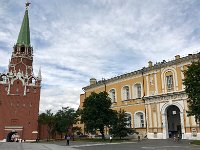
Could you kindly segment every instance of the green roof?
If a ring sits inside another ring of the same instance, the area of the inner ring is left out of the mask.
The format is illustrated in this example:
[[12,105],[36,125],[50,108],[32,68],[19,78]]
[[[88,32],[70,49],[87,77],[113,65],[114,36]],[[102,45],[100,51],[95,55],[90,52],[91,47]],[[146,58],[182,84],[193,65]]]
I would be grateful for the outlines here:
[[29,24],[28,9],[26,9],[25,13],[21,27],[19,35],[18,34],[17,44],[21,45],[30,46],[30,33]]

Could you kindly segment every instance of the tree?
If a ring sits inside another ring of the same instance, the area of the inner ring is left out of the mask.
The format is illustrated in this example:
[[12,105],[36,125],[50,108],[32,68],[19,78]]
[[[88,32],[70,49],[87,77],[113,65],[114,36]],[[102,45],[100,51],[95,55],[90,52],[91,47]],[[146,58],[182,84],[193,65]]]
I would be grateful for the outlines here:
[[74,140],[74,138],[75,132],[79,132],[80,134],[81,130],[81,127],[76,126],[72,127],[73,142]]
[[117,117],[116,122],[115,122],[110,130],[110,133],[117,137],[120,137],[120,139],[123,137],[125,137],[129,135],[130,134],[134,133],[134,130],[131,128],[127,127],[128,125],[127,119],[125,111],[120,109],[118,113],[117,111]]
[[112,120],[113,116],[115,119],[115,114],[116,114],[111,108],[111,100],[106,92],[101,92],[98,94],[93,92],[90,96],[86,98],[83,104],[83,107],[81,115],[81,121],[84,122],[86,128],[86,132],[87,131],[92,133],[97,131],[95,130],[99,130],[102,135],[102,139],[104,139],[104,127],[108,127],[112,124]]
[[50,111],[52,110],[46,110],[46,112],[39,115],[39,116],[38,120],[39,124],[46,124],[47,126],[48,137],[47,140],[49,140],[51,135],[52,135],[54,130],[55,125],[55,121],[54,114]]
[[77,120],[77,115],[76,111],[72,108],[66,107],[62,107],[62,109],[58,111],[55,115],[56,124],[55,125],[56,130],[60,135],[61,133],[61,139],[62,137],[62,133],[64,133],[68,134],[69,130],[72,129],[74,123],[75,124]]
[[188,102],[188,109],[189,107],[188,114],[189,116],[193,116],[194,115],[197,122],[199,122],[200,120],[200,61],[196,61],[198,62],[192,62],[192,63],[184,73],[185,77],[184,82],[183,82],[185,86],[185,90],[187,94],[189,99]]

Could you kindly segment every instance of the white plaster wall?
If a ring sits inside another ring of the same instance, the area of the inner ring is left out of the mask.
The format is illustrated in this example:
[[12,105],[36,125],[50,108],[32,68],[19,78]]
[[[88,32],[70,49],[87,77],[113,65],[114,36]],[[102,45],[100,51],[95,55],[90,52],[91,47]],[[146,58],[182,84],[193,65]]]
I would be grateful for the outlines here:
[[157,138],[155,138],[154,133],[148,133],[147,136],[148,139],[163,139],[163,134],[161,133],[157,133]]
[[159,105],[157,103],[157,119],[158,127],[161,127],[161,123],[160,112]]
[[197,133],[197,136],[195,137],[192,136],[192,133],[187,133],[186,132],[185,137],[184,139],[193,140],[200,140],[200,133]]
[[150,129],[152,126],[152,120],[151,109],[151,105],[148,105],[149,117],[149,125]]

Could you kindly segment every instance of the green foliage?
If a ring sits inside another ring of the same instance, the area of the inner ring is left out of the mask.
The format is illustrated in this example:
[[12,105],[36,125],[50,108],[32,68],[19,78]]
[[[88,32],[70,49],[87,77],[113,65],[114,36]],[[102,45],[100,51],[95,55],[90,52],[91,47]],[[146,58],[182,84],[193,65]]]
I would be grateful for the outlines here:
[[77,120],[77,115],[76,111],[72,108],[66,107],[64,109],[64,106],[61,110],[57,110],[59,111],[54,115],[51,111],[52,110],[46,110],[46,112],[39,115],[38,120],[39,125],[46,124],[48,128],[47,129],[48,134],[48,138],[49,140],[51,135],[52,137],[56,132],[60,134],[62,139],[62,134],[65,133],[65,134],[69,132],[69,131],[73,126],[73,124],[75,124]]
[[58,111],[55,115],[56,123],[56,131],[61,134],[62,133],[64,133],[67,132],[67,134],[69,130],[73,125],[76,121],[77,116],[76,112],[73,108],[65,107],[65,108],[63,107],[62,109]]
[[52,110],[46,110],[46,112],[39,115],[38,120],[39,124],[46,124],[48,128],[47,129],[48,135],[48,139],[50,139],[50,137],[53,133],[55,124],[55,120],[54,115],[51,111]]
[[116,137],[120,137],[120,139],[123,137],[125,137],[129,135],[130,134],[134,133],[134,130],[131,128],[126,127],[128,126],[127,119],[125,111],[120,109],[119,113],[118,111],[117,113],[117,117],[116,121],[110,130],[110,133],[114,135]]
[[188,104],[189,109],[188,114],[189,116],[194,115],[195,115],[196,121],[200,121],[200,61],[196,62],[192,62],[192,63],[184,73],[185,77],[184,81],[185,89],[186,92],[189,98],[188,102],[189,106]]
[[110,108],[112,103],[111,104],[111,100],[106,92],[101,92],[98,94],[93,92],[90,96],[86,98],[83,105],[83,109],[81,114],[81,118],[82,122],[84,122],[86,129],[87,132],[93,133],[97,131],[95,130],[99,130],[102,135],[102,138],[104,138],[104,127],[108,127],[112,124],[113,120],[111,119],[115,118],[115,114],[117,114]]

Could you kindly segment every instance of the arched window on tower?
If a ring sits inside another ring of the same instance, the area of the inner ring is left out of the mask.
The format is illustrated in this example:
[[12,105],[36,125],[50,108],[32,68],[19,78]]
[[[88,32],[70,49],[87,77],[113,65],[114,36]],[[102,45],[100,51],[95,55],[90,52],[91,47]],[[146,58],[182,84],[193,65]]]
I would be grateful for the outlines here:
[[142,90],[141,85],[142,84],[138,83],[134,85],[135,97],[136,98],[141,98],[142,96]]
[[0,82],[5,83],[7,83],[7,76],[6,75],[2,75],[0,78]]
[[115,89],[111,89],[109,92],[109,96],[111,99],[112,103],[115,103],[116,101],[116,94]]
[[21,46],[20,50],[21,54],[25,54],[25,46]]
[[134,116],[134,124],[135,128],[144,128],[144,113],[142,112],[136,112]]
[[130,91],[129,86],[124,86],[122,90],[123,98],[123,100],[127,100],[130,99]]
[[36,85],[36,78],[32,76],[28,79],[28,83],[32,85]]
[[32,55],[32,50],[29,46],[28,51],[28,55],[32,56],[30,55]]

